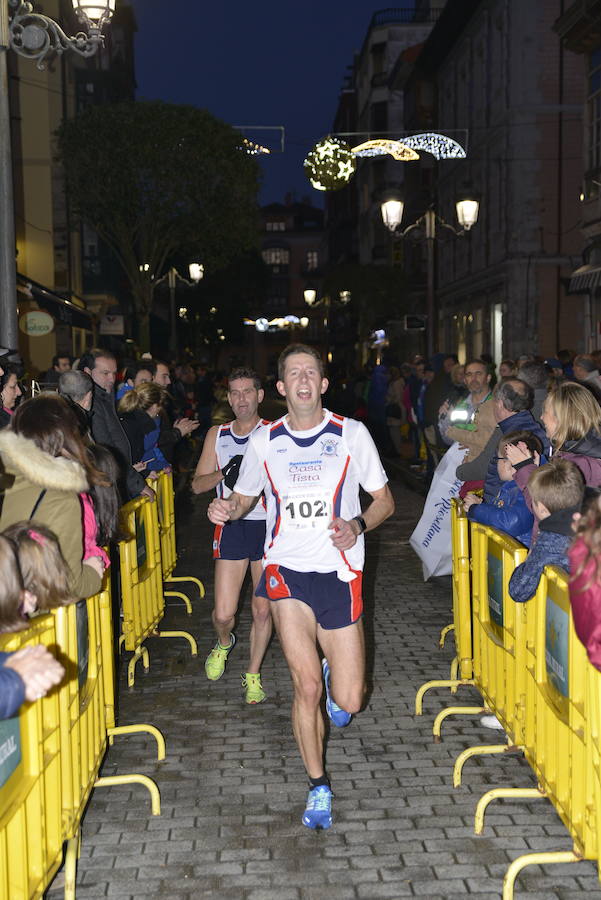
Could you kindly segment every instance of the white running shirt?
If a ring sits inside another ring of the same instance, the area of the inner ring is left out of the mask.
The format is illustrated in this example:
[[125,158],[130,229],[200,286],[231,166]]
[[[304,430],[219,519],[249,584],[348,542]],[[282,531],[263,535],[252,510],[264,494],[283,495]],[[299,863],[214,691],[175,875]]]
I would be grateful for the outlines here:
[[388,481],[372,438],[363,423],[324,410],[324,418],[320,424],[309,430],[294,431],[287,425],[285,416],[266,427],[255,430],[251,437],[234,491],[245,496],[258,496],[264,491],[267,504],[267,528],[263,565],[278,564],[300,572],[336,572],[340,579],[348,582],[356,577],[354,573],[362,570],[364,561],[364,539],[362,534],[353,547],[343,552],[334,547],[328,525],[337,516],[349,520],[360,513],[359,485],[369,493],[381,489]]
[[[237,436],[233,427],[233,422],[223,424],[218,427],[215,443],[215,450],[217,461],[217,470],[221,470],[236,455],[244,455],[249,445],[250,436],[271,423],[261,419],[249,434],[242,436]],[[244,516],[245,520],[265,521],[266,517],[265,505],[261,498],[252,510]],[[227,499],[233,492],[221,481],[216,486],[217,497]]]

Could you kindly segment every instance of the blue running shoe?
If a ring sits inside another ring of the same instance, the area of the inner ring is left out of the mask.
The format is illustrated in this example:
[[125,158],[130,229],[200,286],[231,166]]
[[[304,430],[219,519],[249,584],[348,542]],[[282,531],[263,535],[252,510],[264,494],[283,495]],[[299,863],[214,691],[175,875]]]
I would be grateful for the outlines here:
[[306,808],[302,818],[302,823],[309,828],[317,830],[328,829],[332,824],[331,808],[332,794],[330,788],[325,785],[320,785],[309,791]]
[[322,667],[324,678],[326,694],[326,711],[329,718],[335,726],[341,728],[346,726],[351,722],[352,715],[338,706],[331,697],[330,692],[330,675],[329,666],[325,656],[322,661]]

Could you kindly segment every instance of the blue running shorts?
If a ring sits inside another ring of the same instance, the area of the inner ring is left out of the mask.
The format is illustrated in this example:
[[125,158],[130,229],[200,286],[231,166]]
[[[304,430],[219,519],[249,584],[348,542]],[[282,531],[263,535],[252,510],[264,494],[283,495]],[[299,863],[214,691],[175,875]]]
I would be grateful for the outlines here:
[[256,595],[266,597],[275,602],[281,599],[294,598],[308,605],[312,610],[318,623],[322,628],[330,630],[345,627],[358,621],[363,612],[362,589],[362,572],[358,572],[352,582],[343,582],[337,576],[336,572],[321,573],[315,572],[298,572],[278,565],[270,564],[265,567],[255,592]]
[[213,544],[213,559],[240,560],[246,559],[253,561],[261,559],[264,551],[266,524],[264,520],[248,520],[241,519],[215,526]]

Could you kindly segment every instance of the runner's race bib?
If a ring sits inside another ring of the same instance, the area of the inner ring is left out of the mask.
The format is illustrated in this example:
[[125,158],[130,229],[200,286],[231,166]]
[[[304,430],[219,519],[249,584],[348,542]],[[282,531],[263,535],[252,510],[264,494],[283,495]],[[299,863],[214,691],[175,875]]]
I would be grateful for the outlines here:
[[323,491],[309,489],[305,486],[300,486],[296,492],[293,488],[283,499],[281,518],[281,529],[286,531],[315,530],[326,531],[333,517],[331,506],[323,496]]

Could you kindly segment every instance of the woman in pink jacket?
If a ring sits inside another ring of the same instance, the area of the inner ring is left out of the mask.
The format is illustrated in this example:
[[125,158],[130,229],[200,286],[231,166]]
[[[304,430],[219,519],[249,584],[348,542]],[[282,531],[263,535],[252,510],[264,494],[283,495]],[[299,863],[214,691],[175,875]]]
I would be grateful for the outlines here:
[[591,504],[588,511],[579,522],[576,539],[569,551],[570,567],[570,598],[575,629],[578,636],[586,648],[590,662],[601,671],[601,496]]

